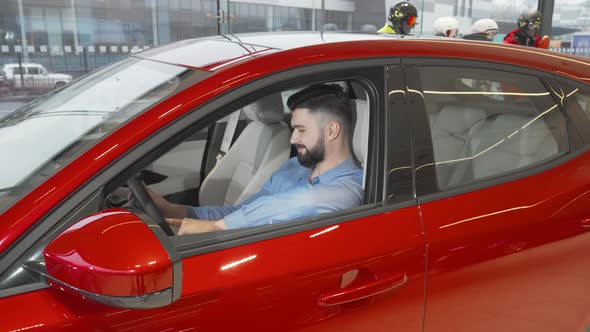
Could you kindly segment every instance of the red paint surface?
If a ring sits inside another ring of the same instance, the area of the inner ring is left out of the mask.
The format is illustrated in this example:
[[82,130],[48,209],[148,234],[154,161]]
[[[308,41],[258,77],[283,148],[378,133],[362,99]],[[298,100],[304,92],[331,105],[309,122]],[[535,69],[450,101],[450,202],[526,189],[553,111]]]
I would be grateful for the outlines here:
[[66,230],[48,245],[44,251],[44,258],[48,274],[71,286],[89,292],[107,296],[138,296],[156,292],[172,287],[172,264],[161,244],[145,223],[133,214],[122,209],[109,209],[88,217]]
[[590,216],[590,173],[587,166],[590,161],[590,156],[585,155],[554,169],[516,181],[441,200],[423,204],[421,210],[429,244],[429,268],[425,331],[472,331],[475,325],[478,331],[495,331],[508,329],[517,331],[585,331],[590,321],[590,298],[586,295],[590,293],[590,237],[584,224]]

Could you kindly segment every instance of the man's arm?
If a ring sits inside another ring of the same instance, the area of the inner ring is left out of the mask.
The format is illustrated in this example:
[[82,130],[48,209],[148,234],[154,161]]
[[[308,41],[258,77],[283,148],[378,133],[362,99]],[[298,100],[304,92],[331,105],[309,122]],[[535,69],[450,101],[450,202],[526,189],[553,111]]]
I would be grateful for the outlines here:
[[199,233],[270,224],[288,221],[296,219],[315,216],[325,213],[337,211],[359,206],[362,202],[362,187],[358,184],[349,183],[341,185],[329,185],[318,187],[308,185],[296,188],[287,192],[271,195],[262,196],[221,219],[211,221],[188,218],[178,219],[167,219],[167,223],[181,227],[177,235]]
[[249,198],[237,205],[229,206],[213,206],[191,207],[187,207],[187,215],[183,217],[199,220],[216,220],[221,219],[234,212],[242,207],[250,204],[261,197],[272,194],[273,192],[273,182],[277,173],[287,165],[287,161],[264,183],[260,190]]
[[247,205],[224,217],[224,225],[229,229],[264,225],[278,223],[303,218],[316,216],[321,214],[343,210],[361,205],[362,201],[362,185],[351,182],[347,184],[314,186],[310,185],[301,186],[281,193],[261,197]]
[[180,227],[177,235],[182,235],[224,230],[227,229],[223,219],[218,220],[214,221],[201,220],[189,218],[166,218],[166,221],[171,225],[179,226]]

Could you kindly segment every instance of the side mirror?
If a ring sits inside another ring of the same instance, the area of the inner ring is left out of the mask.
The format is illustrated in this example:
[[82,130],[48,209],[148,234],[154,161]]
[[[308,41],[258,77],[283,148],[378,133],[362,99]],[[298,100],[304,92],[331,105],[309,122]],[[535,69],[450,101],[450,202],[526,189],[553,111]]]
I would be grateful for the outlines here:
[[49,285],[57,289],[104,304],[116,307],[138,309],[163,307],[170,304],[180,297],[182,277],[181,260],[168,238],[156,223],[150,224],[150,218],[140,213],[135,214],[123,209],[109,209],[90,216],[71,226],[51,242],[43,251],[44,261],[27,262],[24,267],[47,278]]

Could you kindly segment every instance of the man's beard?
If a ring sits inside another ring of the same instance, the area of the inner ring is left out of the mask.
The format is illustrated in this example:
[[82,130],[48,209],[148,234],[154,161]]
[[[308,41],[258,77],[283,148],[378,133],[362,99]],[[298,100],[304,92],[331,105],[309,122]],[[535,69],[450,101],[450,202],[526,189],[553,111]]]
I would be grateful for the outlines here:
[[304,148],[306,151],[303,153],[298,152],[297,157],[299,163],[303,166],[307,168],[311,168],[324,160],[325,156],[324,140],[323,137],[320,140],[320,142],[310,149],[303,145],[296,145],[296,148]]

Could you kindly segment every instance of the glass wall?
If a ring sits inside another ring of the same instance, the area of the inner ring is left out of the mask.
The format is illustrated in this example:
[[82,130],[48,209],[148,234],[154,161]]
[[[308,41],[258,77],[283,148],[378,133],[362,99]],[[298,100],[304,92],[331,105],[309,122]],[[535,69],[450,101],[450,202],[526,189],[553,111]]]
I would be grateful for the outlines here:
[[[270,31],[313,31],[326,30],[375,32],[385,24],[389,7],[400,0],[149,0],[4,0],[0,14],[0,65],[16,63],[31,63],[43,65],[47,71],[69,74],[74,78],[137,51],[184,39],[215,35],[222,32],[236,33]],[[429,35],[433,33],[433,23],[438,17],[451,16],[457,19],[460,25],[459,36],[470,33],[472,24],[480,18],[493,18],[499,25],[499,34],[495,41],[500,43],[503,36],[516,28],[516,21],[519,13],[527,9],[537,7],[537,0],[411,0],[420,13],[413,34]],[[590,57],[590,0],[555,0],[551,46],[556,50]],[[6,94],[8,90],[0,88],[0,95]],[[11,91],[13,95],[23,91]]]
[[[223,25],[228,25],[230,33],[297,30],[318,30],[323,21],[331,23],[332,31],[336,29],[350,31],[355,2],[344,0],[328,0],[323,3],[327,20],[321,21],[322,0],[312,0],[296,2],[290,1],[287,7],[282,0],[256,0],[246,1],[210,0],[10,0],[4,2],[0,17],[0,64],[20,63],[39,63],[51,71],[70,74],[75,77],[122,58],[133,52],[184,39],[215,35],[221,31]],[[220,15],[219,8],[229,8]]]
[[41,63],[50,70],[70,73],[76,76],[117,60],[133,52],[178,40],[217,34],[218,25],[216,20],[206,16],[216,12],[217,0],[105,0],[101,1],[87,0],[13,0],[8,2],[0,13],[0,63],[27,62]]
[[552,19],[551,40],[551,47],[555,50],[586,57],[590,57],[590,1],[570,0],[556,0]]

